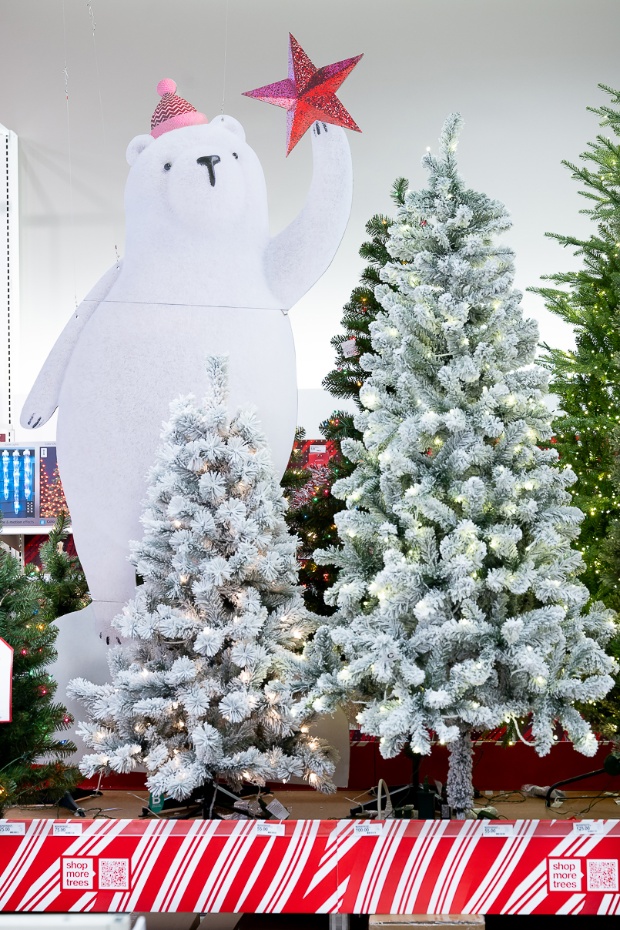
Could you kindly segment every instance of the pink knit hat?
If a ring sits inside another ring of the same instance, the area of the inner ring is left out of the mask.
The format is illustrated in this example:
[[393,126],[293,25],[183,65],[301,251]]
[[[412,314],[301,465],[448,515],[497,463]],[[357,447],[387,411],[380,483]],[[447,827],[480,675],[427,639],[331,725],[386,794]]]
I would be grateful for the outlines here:
[[168,131],[192,125],[208,123],[208,119],[204,114],[197,112],[195,108],[183,98],[176,95],[176,83],[170,79],[162,79],[157,86],[157,92],[162,97],[153,114],[151,121],[151,135],[156,138]]

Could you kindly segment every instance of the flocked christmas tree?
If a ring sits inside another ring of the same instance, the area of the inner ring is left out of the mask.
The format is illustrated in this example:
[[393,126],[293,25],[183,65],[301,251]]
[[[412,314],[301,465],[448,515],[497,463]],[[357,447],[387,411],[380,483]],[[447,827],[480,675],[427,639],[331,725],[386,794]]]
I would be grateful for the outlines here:
[[504,206],[467,188],[458,176],[455,155],[460,118],[454,114],[444,125],[438,158],[427,154],[428,189],[407,194],[387,245],[394,260],[384,269],[385,284],[376,290],[384,309],[371,328],[373,351],[360,359],[369,376],[360,394],[367,411],[355,418],[364,440],[343,442],[343,451],[356,465],[354,473],[333,487],[348,507],[335,517],[344,548],[322,556],[340,568],[339,579],[326,597],[339,608],[330,620],[332,638],[341,650],[343,664],[339,671],[322,630],[314,638],[327,668],[309,699],[322,711],[352,696],[366,703],[358,718],[364,732],[379,736],[382,755],[392,757],[407,745],[414,752],[428,753],[434,738],[449,745],[448,799],[460,814],[473,805],[471,733],[507,723],[513,733],[530,713],[534,747],[542,755],[551,749],[556,721],[565,728],[579,751],[593,755],[597,742],[573,702],[598,699],[611,687],[614,662],[601,648],[615,630],[614,614],[598,604],[583,612],[589,591],[577,580],[582,556],[571,548],[582,516],[570,503],[571,468],[556,469],[557,452],[539,448],[551,438],[550,415],[546,407],[547,373],[533,364],[538,335],[536,323],[523,317],[519,293],[513,289],[513,254],[495,238],[511,225]]
[[258,785],[301,775],[315,787],[329,791],[333,766],[328,750],[308,733],[304,719],[293,720],[291,708],[296,686],[292,682],[305,639],[314,626],[296,582],[296,539],[288,533],[284,518],[285,505],[259,424],[251,411],[240,411],[230,420],[226,407],[227,378],[225,358],[208,359],[210,393],[201,406],[191,396],[174,402],[152,474],[144,519],[145,539],[132,547],[134,562],[145,583],[114,624],[129,642],[110,651],[111,684],[98,686],[79,679],[71,684],[70,693],[86,703],[91,719],[80,728],[85,742],[94,750],[80,765],[85,774],[108,769],[124,773],[144,763],[150,791],[180,800],[221,778],[237,788],[244,780]]
[[615,609],[620,608],[620,547],[615,533],[609,545],[610,527],[620,518],[620,487],[614,472],[614,462],[620,450],[620,370],[618,363],[620,348],[620,205],[618,198],[620,179],[620,93],[600,84],[611,97],[611,106],[589,109],[598,116],[604,129],[581,157],[583,165],[563,162],[582,187],[580,191],[590,205],[581,212],[591,217],[596,227],[589,238],[583,239],[568,235],[548,234],[563,246],[572,248],[583,261],[580,270],[558,273],[545,278],[553,285],[532,289],[544,297],[547,308],[573,326],[576,346],[574,350],[561,350],[546,346],[547,355],[543,362],[552,372],[551,389],[559,397],[560,415],[554,422],[555,442],[563,463],[570,464],[579,478],[571,490],[574,502],[585,514],[579,546],[586,566],[582,579],[592,595]]
[[54,700],[56,686],[47,669],[56,656],[54,646],[57,630],[48,623],[40,597],[39,579],[24,573],[19,560],[5,550],[0,550],[0,637],[13,648],[12,705],[12,721],[0,724],[0,814],[7,806],[36,802],[57,800],[68,790],[72,789],[81,777],[77,769],[65,766],[63,760],[75,752],[75,745],[58,737],[58,732],[67,728],[71,722],[66,708]]
[[[313,558],[313,550],[336,544],[337,539],[335,515],[345,505],[330,493],[334,482],[350,474],[354,465],[341,453],[341,441],[345,438],[361,438],[351,412],[337,408],[319,427],[325,442],[333,444],[333,452],[328,463],[309,469],[302,469],[299,443],[305,437],[299,436],[282,483],[290,506],[286,518],[290,529],[301,538],[301,559],[300,580],[304,586],[306,606],[315,613],[329,615],[335,610],[324,602],[324,593],[334,580],[334,573],[330,566],[319,566]],[[366,375],[360,364],[360,356],[371,349],[370,327],[380,309],[374,290],[380,279],[380,271],[390,259],[386,246],[392,219],[384,214],[376,214],[365,224],[369,239],[362,244],[358,253],[367,262],[357,286],[344,306],[341,322],[342,332],[331,339],[336,355],[335,368],[323,379],[323,387],[336,398],[353,400],[360,409],[359,393]],[[408,181],[399,177],[394,183],[391,194],[396,207],[402,206]]]

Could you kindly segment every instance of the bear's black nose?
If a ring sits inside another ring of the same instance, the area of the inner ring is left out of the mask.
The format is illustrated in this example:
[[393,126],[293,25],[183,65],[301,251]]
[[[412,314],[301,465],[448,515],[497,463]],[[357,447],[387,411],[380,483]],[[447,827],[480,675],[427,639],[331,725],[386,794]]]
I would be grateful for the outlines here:
[[205,165],[208,169],[211,187],[215,185],[215,173],[214,166],[221,161],[220,157],[217,155],[210,155],[208,156],[202,156],[197,159],[197,163],[200,165]]

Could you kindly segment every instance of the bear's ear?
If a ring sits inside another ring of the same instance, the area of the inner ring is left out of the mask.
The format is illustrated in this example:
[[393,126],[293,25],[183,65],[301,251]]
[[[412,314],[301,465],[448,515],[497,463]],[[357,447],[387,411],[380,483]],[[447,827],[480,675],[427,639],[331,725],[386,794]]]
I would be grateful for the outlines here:
[[126,151],[126,158],[129,165],[132,166],[145,148],[153,141],[153,137],[149,134],[143,134],[135,137],[129,144]]
[[230,116],[221,114],[210,121],[210,125],[219,126],[229,131],[240,138],[243,141],[245,141],[245,132],[241,124],[234,118]]

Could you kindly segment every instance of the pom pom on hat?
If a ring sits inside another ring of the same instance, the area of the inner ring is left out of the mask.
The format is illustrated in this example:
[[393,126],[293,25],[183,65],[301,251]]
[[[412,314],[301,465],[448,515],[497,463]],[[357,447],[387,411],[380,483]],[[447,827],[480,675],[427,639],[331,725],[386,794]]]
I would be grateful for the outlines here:
[[157,92],[162,97],[153,114],[151,121],[151,134],[155,139],[166,132],[187,126],[207,123],[208,119],[204,114],[200,113],[189,103],[184,99],[176,94],[176,84],[172,79],[166,78],[157,83]]

